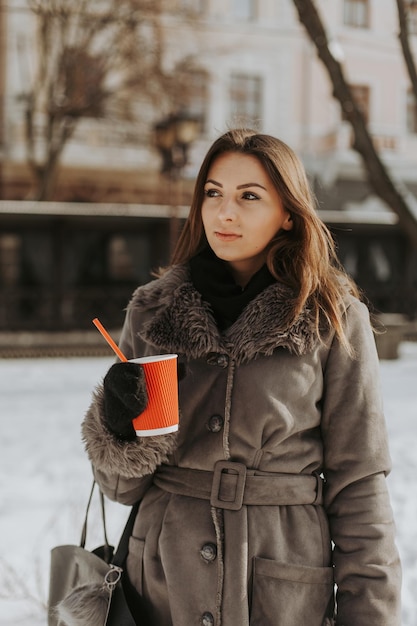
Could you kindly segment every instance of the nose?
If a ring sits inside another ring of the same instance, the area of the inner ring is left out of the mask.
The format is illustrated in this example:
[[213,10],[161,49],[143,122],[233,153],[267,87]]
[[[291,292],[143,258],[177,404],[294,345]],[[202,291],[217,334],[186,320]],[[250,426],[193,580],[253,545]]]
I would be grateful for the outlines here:
[[231,198],[224,197],[218,212],[218,216],[221,221],[232,221],[236,219],[237,213],[235,204]]

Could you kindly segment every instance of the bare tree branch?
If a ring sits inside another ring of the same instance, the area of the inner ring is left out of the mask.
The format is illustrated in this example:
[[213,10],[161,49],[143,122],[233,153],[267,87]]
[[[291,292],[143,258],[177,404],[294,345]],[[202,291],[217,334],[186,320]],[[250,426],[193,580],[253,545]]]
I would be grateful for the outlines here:
[[403,186],[396,182],[380,158],[368,129],[366,121],[355,99],[351,89],[345,77],[342,65],[332,54],[329,45],[329,41],[320,15],[313,0],[294,0],[294,4],[297,10],[300,22],[304,27],[316,49],[318,56],[326,69],[333,87],[333,96],[339,102],[345,117],[352,127],[353,133],[353,149],[360,154],[370,184],[375,192],[398,216],[400,225],[413,244],[417,247],[417,217],[407,201]]
[[404,0],[396,0],[397,2],[399,25],[400,30],[398,35],[400,41],[404,59],[409,76],[414,96],[417,103],[417,71],[410,45],[409,36],[408,17],[411,9],[409,3],[405,3]]
[[36,199],[49,199],[62,153],[81,119],[115,117],[132,119],[135,102],[157,103],[161,110],[171,110],[176,95],[172,78],[165,73],[162,62],[163,38],[160,24],[161,0],[27,0],[37,23],[37,71],[32,84],[22,96],[25,112],[27,159],[37,182]]

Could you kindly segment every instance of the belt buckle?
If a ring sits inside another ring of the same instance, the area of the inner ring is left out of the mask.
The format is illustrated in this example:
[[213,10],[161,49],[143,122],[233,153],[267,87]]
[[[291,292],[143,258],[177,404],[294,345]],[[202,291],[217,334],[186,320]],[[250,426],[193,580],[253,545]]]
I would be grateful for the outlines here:
[[[243,500],[246,480],[247,469],[245,465],[241,463],[228,461],[216,461],[214,468],[210,502],[213,507],[231,510],[240,510],[243,504]],[[222,480],[224,476],[236,478],[234,489],[234,495],[233,499],[221,499]]]

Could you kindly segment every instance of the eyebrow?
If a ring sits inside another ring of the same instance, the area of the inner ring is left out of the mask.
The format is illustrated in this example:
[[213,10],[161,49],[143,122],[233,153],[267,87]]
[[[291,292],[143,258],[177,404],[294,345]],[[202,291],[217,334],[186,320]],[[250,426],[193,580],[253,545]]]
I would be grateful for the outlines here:
[[[267,190],[265,187],[258,183],[252,182],[253,183],[248,183],[242,184],[237,186],[237,189],[243,189],[251,187],[258,187],[264,189],[266,192]],[[205,184],[210,183],[211,183],[223,189],[223,185],[219,182],[218,182],[213,179],[208,179]]]

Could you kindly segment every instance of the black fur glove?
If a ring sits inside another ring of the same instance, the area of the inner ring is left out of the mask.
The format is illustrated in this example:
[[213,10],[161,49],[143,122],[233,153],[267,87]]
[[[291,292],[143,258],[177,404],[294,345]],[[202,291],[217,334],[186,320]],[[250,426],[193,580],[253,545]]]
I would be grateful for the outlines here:
[[144,370],[140,364],[128,362],[114,363],[107,373],[103,381],[104,395],[104,407],[105,419],[108,429],[112,432],[119,438],[125,440],[134,440],[136,436],[135,430],[132,423],[133,419],[144,411],[147,405],[148,399],[145,380]]

